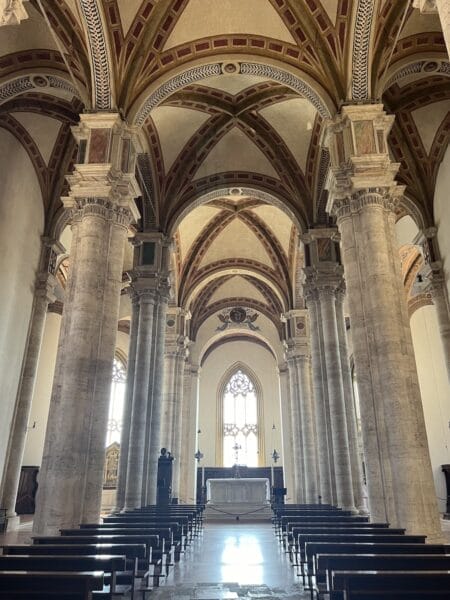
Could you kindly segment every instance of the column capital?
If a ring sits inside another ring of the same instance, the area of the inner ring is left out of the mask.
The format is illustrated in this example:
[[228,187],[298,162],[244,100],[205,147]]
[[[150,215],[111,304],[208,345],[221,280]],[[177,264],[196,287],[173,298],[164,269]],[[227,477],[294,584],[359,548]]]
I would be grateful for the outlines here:
[[55,276],[47,271],[42,271],[37,274],[35,285],[35,296],[41,298],[45,299],[48,304],[54,303],[56,299],[55,292],[54,294],[57,281]]
[[13,25],[18,25],[23,20],[28,19],[28,14],[24,6],[24,0],[0,0],[0,26]]
[[73,173],[67,176],[70,187],[69,197],[64,199],[64,205],[68,208],[74,208],[78,199],[84,200],[98,197],[129,209],[134,220],[138,220],[140,216],[134,200],[141,192],[135,176],[135,165],[137,152],[140,147],[137,134],[137,129],[126,124],[118,113],[109,113],[95,112],[80,115],[80,123],[72,128],[72,132],[79,145],[78,158]]
[[381,104],[345,105],[340,113],[328,123],[325,136],[325,145],[330,149],[331,163],[327,185],[329,192],[327,212],[339,217],[351,212],[357,211],[370,204],[382,205],[392,211],[396,201],[404,193],[404,187],[397,184],[395,177],[399,167],[399,163],[392,163],[388,151],[387,137],[393,125],[394,116],[386,114]]

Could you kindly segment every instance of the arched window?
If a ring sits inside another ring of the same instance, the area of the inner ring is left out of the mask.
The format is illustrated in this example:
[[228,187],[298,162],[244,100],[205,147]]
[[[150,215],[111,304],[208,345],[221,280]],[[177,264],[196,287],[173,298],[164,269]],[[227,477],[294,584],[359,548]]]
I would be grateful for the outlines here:
[[254,383],[241,368],[234,371],[223,389],[222,408],[222,414],[223,466],[228,467],[238,464],[250,466],[258,466],[259,460],[259,442],[261,425],[258,413],[258,399]]
[[126,370],[124,365],[121,360],[116,357],[113,364],[112,380],[107,431],[106,447],[109,447],[113,442],[120,443],[125,395],[126,379]]

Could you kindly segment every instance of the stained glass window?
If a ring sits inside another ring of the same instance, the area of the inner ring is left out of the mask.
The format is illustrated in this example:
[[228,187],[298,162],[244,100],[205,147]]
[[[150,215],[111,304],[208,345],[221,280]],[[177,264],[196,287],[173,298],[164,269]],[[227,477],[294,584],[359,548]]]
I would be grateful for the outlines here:
[[240,368],[232,375],[225,388],[223,400],[223,462],[225,467],[230,467],[236,464],[251,466],[258,466],[258,413],[257,398],[253,382]]
[[124,365],[119,359],[115,358],[113,365],[112,380],[109,411],[107,432],[106,447],[108,447],[114,442],[120,443],[125,394],[126,380],[126,371]]

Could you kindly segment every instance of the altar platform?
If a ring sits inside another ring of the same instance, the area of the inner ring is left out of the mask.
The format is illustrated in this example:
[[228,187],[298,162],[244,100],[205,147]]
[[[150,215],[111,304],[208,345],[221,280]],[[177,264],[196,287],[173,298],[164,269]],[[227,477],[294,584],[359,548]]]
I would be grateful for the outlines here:
[[208,479],[206,483],[207,501],[204,515],[205,521],[270,521],[271,516],[270,497],[270,487],[269,480],[265,478],[224,478],[220,479]]

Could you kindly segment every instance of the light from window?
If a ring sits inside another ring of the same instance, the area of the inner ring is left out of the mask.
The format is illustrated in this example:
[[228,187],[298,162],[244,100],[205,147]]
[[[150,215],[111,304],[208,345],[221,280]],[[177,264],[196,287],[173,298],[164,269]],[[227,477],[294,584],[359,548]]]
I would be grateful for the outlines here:
[[114,442],[120,443],[125,395],[126,381],[126,372],[124,366],[116,357],[113,364],[112,380],[110,400],[108,422],[107,430],[106,447],[108,447]]
[[242,370],[238,370],[231,377],[225,388],[223,400],[223,461],[225,467],[230,467],[236,464],[246,465],[251,467],[258,466],[258,433],[257,400],[254,386],[251,380]]

